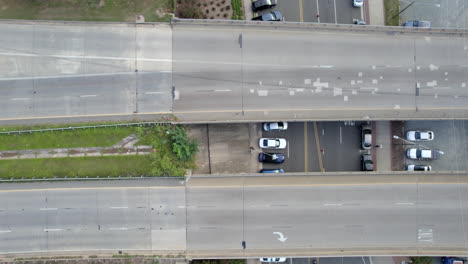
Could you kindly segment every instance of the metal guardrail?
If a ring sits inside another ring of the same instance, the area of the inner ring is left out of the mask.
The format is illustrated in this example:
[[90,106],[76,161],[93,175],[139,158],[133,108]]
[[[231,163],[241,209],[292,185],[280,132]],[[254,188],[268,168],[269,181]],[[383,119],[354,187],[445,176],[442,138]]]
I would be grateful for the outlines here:
[[102,125],[82,126],[74,127],[52,128],[43,129],[27,130],[10,131],[0,132],[0,136],[2,134],[8,134],[6,135],[15,134],[21,134],[25,133],[42,132],[58,131],[73,130],[81,129],[98,128],[118,127],[139,126],[148,126],[165,125],[169,125],[174,124],[171,122],[141,122],[137,123],[126,123],[118,124]]

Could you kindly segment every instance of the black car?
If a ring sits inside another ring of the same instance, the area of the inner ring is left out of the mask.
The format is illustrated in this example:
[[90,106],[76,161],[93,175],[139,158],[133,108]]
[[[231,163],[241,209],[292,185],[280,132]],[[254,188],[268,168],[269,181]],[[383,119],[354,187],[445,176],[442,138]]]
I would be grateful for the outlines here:
[[272,11],[270,12],[266,13],[260,16],[255,17],[251,20],[268,21],[281,21],[284,19],[279,11]]
[[277,5],[277,0],[257,0],[252,3],[252,7],[254,12],[258,12],[262,10],[274,7]]
[[369,154],[365,154],[361,156],[361,167],[362,171],[373,171],[373,163],[372,156]]
[[285,161],[285,157],[284,154],[278,153],[269,153],[263,152],[259,154],[258,159],[260,162],[273,163],[282,163]]

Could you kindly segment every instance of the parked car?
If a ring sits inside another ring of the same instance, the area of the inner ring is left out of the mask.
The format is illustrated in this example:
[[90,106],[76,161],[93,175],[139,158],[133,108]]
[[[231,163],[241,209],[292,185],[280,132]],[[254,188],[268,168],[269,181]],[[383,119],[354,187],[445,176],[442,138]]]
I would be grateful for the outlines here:
[[282,163],[285,161],[285,157],[284,154],[278,153],[271,153],[261,152],[263,153],[259,153],[258,159],[260,162],[273,163]]
[[372,155],[370,154],[365,154],[361,156],[361,167],[362,171],[373,171],[373,164]]
[[426,149],[414,148],[410,148],[406,150],[406,154],[407,158],[411,159],[420,160],[433,160],[438,158],[438,152],[434,150]]
[[270,123],[264,123],[263,126],[264,131],[282,130],[287,130],[288,126],[288,123],[286,122],[272,122]]
[[430,28],[431,26],[431,22],[429,21],[422,21],[414,20],[412,21],[407,21],[401,26],[408,27],[413,27],[426,28]]
[[260,258],[260,261],[263,262],[285,262],[286,260],[286,258]]
[[259,16],[253,18],[252,20],[267,21],[282,21],[283,19],[283,18],[282,14],[278,11],[272,11],[270,12],[269,12]]
[[430,141],[434,139],[434,132],[432,131],[419,131],[415,130],[417,131],[408,131],[406,134],[406,139],[412,141]]
[[427,165],[420,165],[408,164],[410,165],[406,165],[406,170],[409,171],[431,171],[431,166]]
[[354,24],[359,25],[366,25],[366,22],[364,20],[360,19],[355,19],[354,22]]
[[363,0],[353,0],[353,6],[356,7],[362,7],[363,5]]
[[370,126],[368,125],[363,125],[361,129],[362,138],[361,141],[361,147],[366,150],[371,149],[372,143],[372,131]]
[[257,0],[252,3],[252,8],[254,12],[258,12],[262,10],[271,8],[276,6],[277,4],[277,0]]
[[259,142],[259,146],[260,148],[275,149],[285,149],[287,145],[287,143],[286,139],[282,138],[260,138]]
[[[282,169],[263,169],[259,172],[262,173],[284,173],[284,170]],[[281,262],[283,261],[279,261],[277,262]]]

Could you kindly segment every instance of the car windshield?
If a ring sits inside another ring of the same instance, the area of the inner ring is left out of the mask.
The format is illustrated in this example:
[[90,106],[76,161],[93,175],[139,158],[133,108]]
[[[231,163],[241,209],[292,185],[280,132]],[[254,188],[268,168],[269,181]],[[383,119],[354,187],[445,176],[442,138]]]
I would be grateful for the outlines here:
[[280,145],[280,141],[279,140],[275,140],[275,147],[279,147]]
[[283,122],[279,122],[278,124],[278,128],[283,129],[284,127],[284,123]]
[[417,151],[416,149],[416,157],[419,158],[422,156],[422,151],[418,149]]
[[263,145],[266,146],[268,146],[268,140],[266,139],[263,140]]
[[415,139],[421,139],[421,133],[419,132],[415,132]]

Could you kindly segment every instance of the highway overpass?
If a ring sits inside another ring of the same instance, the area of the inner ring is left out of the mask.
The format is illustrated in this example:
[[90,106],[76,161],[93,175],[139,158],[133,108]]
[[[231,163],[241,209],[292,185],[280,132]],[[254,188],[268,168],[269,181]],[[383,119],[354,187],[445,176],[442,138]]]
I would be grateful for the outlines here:
[[0,41],[0,124],[71,120],[72,116],[77,121],[90,120],[153,119],[172,114],[185,122],[213,122],[277,120],[342,120],[423,119],[464,119],[468,117],[467,81],[468,69],[468,44],[466,30],[418,29],[346,25],[331,25],[288,23],[265,23],[238,21],[204,21],[176,20],[171,24],[137,24],[115,23],[15,21],[1,20],[0,33],[4,36]]
[[[13,255],[70,254],[116,254],[118,250],[132,254],[181,254],[189,258],[283,256],[422,255],[467,255],[468,175],[447,173],[401,173],[392,174],[332,173],[291,174],[286,176],[262,176],[264,175],[192,177],[186,181],[179,179],[158,179],[130,181],[0,184],[0,253]],[[244,240],[246,248],[241,247]]]

